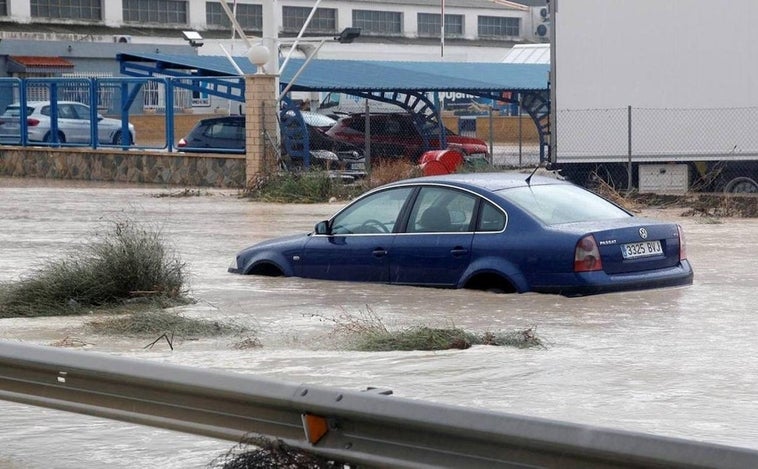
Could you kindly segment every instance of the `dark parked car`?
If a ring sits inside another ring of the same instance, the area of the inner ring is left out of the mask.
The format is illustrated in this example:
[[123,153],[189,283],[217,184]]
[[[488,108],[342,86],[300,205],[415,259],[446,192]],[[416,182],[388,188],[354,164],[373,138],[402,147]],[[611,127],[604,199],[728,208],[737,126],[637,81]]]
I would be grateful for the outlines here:
[[[245,120],[244,116],[235,115],[200,119],[187,136],[179,140],[177,147],[181,152],[245,153]],[[309,112],[301,112],[308,130],[310,141],[310,155],[313,164],[327,167],[331,169],[342,169],[359,172],[364,170],[363,156],[360,149],[350,144],[333,139],[324,132],[337,121],[325,115]]]
[[[409,159],[414,162],[418,162],[424,151],[429,150],[441,149],[438,128],[436,124],[424,120],[422,124],[417,124],[409,113],[377,113],[369,115],[371,154],[378,157],[396,157],[401,156]],[[340,119],[325,133],[336,139],[351,143],[361,148],[365,146],[366,123],[365,114],[354,114]],[[466,159],[489,159],[489,152],[486,142],[478,138],[460,136],[448,129],[444,129],[447,147],[459,150]],[[429,147],[425,149],[422,132],[429,134]]]
[[365,281],[424,286],[483,289],[504,292],[539,292],[575,295],[691,284],[694,273],[688,261],[681,227],[673,223],[636,217],[614,204],[571,183],[548,177],[528,177],[519,173],[470,173],[412,179],[389,184],[368,192],[342,209],[330,219],[316,224],[314,232],[262,242],[239,252],[229,269],[233,273],[300,277],[348,281]]

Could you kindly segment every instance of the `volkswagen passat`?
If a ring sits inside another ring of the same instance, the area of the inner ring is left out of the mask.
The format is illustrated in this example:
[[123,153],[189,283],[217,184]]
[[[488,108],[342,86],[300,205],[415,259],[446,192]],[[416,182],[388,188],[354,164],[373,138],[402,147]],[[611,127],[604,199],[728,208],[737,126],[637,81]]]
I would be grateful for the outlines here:
[[[26,117],[29,142],[86,143],[91,143],[91,123],[90,107],[79,102],[57,101],[57,140],[53,137],[51,124],[52,106],[49,101],[27,101]],[[135,141],[135,126],[129,123],[126,138],[122,140],[122,125],[120,120],[108,118],[96,113],[98,143],[110,145],[132,145]],[[21,105],[17,103],[9,105],[0,117],[0,142],[16,144],[20,143],[21,127],[19,121],[21,114]]]
[[538,292],[576,295],[692,284],[693,271],[688,261],[681,227],[674,223],[637,217],[616,205],[578,186],[554,178],[511,173],[478,173],[427,177],[396,182],[370,191],[345,207],[330,219],[316,224],[313,232],[265,241],[239,252],[228,271],[236,273],[457,288],[469,288],[505,292]]

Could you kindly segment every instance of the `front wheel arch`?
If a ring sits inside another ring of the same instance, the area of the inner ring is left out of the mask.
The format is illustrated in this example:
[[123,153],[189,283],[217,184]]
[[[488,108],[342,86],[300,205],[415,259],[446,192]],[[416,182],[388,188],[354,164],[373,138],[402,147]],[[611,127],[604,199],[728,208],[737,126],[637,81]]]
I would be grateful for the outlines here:
[[244,274],[251,275],[256,275],[272,277],[280,277],[285,276],[284,271],[280,267],[273,263],[267,262],[261,262],[251,266]]

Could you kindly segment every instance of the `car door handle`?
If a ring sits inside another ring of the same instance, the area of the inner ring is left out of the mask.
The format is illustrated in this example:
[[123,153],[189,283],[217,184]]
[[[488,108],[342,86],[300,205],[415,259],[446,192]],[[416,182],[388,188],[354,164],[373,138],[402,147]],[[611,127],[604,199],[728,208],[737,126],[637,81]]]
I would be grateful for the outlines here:
[[387,255],[387,251],[385,249],[381,248],[377,248],[372,251],[372,255],[375,257],[379,258],[383,257]]
[[468,254],[469,250],[460,246],[456,246],[450,251],[453,256],[456,257],[460,257],[465,255]]

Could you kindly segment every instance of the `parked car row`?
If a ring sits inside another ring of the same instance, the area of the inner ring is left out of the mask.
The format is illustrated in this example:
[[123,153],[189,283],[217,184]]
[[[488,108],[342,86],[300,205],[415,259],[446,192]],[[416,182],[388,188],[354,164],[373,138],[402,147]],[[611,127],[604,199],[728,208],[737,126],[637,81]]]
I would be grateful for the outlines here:
[[[440,138],[431,133],[429,129],[420,129],[409,113],[395,113],[369,114],[369,130],[366,131],[366,119],[364,114],[350,115],[337,120],[323,114],[305,111],[301,113],[308,131],[312,159],[316,162],[335,159],[342,163],[347,162],[354,164],[356,154],[362,155],[366,145],[365,134],[370,133],[370,146],[372,158],[403,158],[418,163],[425,150],[440,148]],[[243,153],[245,144],[244,116],[226,116],[201,119],[186,137],[179,140],[177,146],[180,151]],[[444,129],[447,148],[457,149],[466,159],[473,158],[488,159],[490,155],[486,143],[479,139],[459,136],[448,129]],[[428,147],[424,146],[423,131],[431,135],[428,139]]]
[[[337,122],[325,115],[309,112],[302,112],[310,140],[310,150],[311,164],[327,169],[336,169],[355,172],[364,171],[363,155],[361,149],[351,144],[334,139],[324,132]],[[238,115],[200,119],[187,135],[178,141],[177,145],[178,151],[193,152],[233,153],[241,154],[245,152],[245,117]],[[301,164],[301,161],[291,161],[290,164]]]
[[[317,112],[301,112],[308,134],[311,163],[321,167],[359,171],[364,169],[363,154],[366,144],[366,134],[370,135],[371,157],[381,159],[402,158],[418,164],[424,151],[440,149],[441,141],[437,124],[423,121],[420,125],[411,114],[398,112],[369,114],[368,128],[365,114],[348,115],[338,120]],[[58,101],[55,111],[57,115],[57,129],[52,124],[53,106],[50,101],[27,102],[26,121],[29,142],[42,142],[50,144],[87,144],[91,142],[91,109],[80,102]],[[245,153],[245,116],[234,115],[201,119],[186,136],[180,139],[176,146],[180,152]],[[123,128],[121,120],[108,118],[96,113],[98,144],[109,145],[133,145],[136,139],[135,126],[128,122],[128,135],[122,136]],[[456,150],[466,159],[489,159],[487,144],[479,139],[460,136],[443,127],[447,148]],[[21,105],[17,103],[8,106],[0,117],[0,143],[21,144]],[[287,144],[281,151],[287,156]],[[303,161],[293,159],[292,163],[297,164]]]
[[[29,101],[26,107],[26,119],[28,142],[62,143],[91,143],[91,114],[90,107],[79,102],[63,101],[57,101],[57,133],[53,134],[52,117],[53,110],[51,101]],[[128,123],[128,134],[122,139],[122,122],[116,119],[106,118],[97,112],[95,117],[97,121],[97,136],[99,144],[112,145],[133,145],[136,137],[134,124]],[[20,103],[15,103],[8,106],[0,117],[0,143],[9,144],[21,144],[21,121],[22,109]]]

